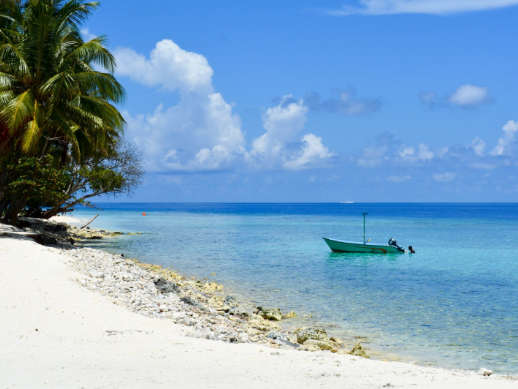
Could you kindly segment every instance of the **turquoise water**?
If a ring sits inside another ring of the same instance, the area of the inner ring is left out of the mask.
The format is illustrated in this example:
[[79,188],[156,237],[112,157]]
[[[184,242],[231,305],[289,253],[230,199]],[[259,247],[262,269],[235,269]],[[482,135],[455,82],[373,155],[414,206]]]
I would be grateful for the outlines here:
[[[366,336],[367,348],[377,353],[397,355],[400,359],[439,366],[472,369],[486,367],[502,373],[518,373],[518,204],[101,204],[102,210],[79,209],[73,216],[84,218],[101,213],[92,226],[124,231],[139,231],[145,234],[118,238],[107,249],[170,267],[189,275],[212,278],[223,283],[232,290],[262,305],[312,314],[312,321],[327,325],[332,333],[350,340],[352,335]],[[404,246],[413,245],[417,252],[413,255],[331,254],[321,236],[358,241],[362,239],[362,211],[368,211],[367,236],[374,242],[386,242],[392,235]]]

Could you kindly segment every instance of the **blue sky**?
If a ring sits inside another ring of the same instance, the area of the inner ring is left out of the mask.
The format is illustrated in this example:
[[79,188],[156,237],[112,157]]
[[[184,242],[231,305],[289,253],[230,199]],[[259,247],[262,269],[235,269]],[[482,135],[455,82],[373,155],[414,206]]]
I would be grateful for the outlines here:
[[132,195],[118,200],[137,201],[516,201],[518,197],[518,23],[518,0],[408,0],[215,2],[211,1],[168,2],[155,0],[146,2],[105,0],[84,26],[83,35],[87,38],[105,33],[118,61],[117,75],[127,90],[127,100],[120,107],[127,121],[126,137],[140,148],[147,172],[143,183]]

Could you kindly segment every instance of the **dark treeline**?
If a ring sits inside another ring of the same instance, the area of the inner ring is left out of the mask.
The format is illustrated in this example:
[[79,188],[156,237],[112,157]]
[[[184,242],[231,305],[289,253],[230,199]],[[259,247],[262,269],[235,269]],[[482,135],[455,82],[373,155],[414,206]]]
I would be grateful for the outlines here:
[[88,198],[102,194],[128,191],[138,183],[142,173],[135,150],[121,140],[125,121],[115,105],[123,100],[124,89],[113,75],[115,64],[114,57],[105,46],[105,36],[83,42],[79,27],[97,6],[98,2],[87,2],[83,0],[0,0],[0,218],[12,222],[20,215],[48,218],[59,213],[72,210],[75,205],[87,203]]

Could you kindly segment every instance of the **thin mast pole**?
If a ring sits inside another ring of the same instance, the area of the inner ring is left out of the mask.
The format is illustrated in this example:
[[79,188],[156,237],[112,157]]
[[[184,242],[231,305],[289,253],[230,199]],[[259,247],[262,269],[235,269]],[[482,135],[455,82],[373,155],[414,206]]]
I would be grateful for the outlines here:
[[365,212],[363,212],[363,244],[366,244],[365,227],[365,221],[367,213]]

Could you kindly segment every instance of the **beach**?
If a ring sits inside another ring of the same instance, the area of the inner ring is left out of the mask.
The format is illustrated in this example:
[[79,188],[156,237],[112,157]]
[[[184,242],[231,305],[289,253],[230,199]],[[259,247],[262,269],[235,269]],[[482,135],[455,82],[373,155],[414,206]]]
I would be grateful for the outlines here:
[[[177,324],[167,318],[146,316],[114,302],[114,298],[80,284],[87,279],[78,267],[77,251],[83,251],[90,255],[97,250],[87,249],[66,250],[39,245],[28,238],[0,237],[0,314],[2,318],[0,380],[1,388],[25,388],[40,387],[57,388],[86,387],[107,388],[116,387],[139,388],[143,387],[222,388],[245,386],[250,388],[269,387],[282,388],[299,387],[354,388],[405,387],[444,388],[448,387],[493,388],[517,387],[516,379],[496,375],[484,376],[479,372],[440,369],[397,362],[387,362],[325,351],[310,352],[287,348],[278,348],[241,339],[237,342],[207,339],[192,336],[195,323]],[[127,280],[132,284],[140,280]]]
[[[224,286],[226,294],[256,306],[280,308],[283,313],[295,311],[298,317],[280,323],[294,328],[317,325],[325,327],[329,334],[345,341],[349,350],[360,340],[370,356],[431,366],[472,370],[488,368],[500,374],[518,375],[518,339],[514,334],[518,324],[518,264],[514,258],[518,245],[514,238],[518,227],[518,207],[514,205],[360,204],[105,204],[94,210],[80,209],[73,213],[85,223],[100,212],[91,227],[142,234],[125,234],[109,239],[93,241],[88,245],[176,270],[181,274],[201,280],[208,279]],[[331,252],[321,237],[349,239],[361,238],[361,210],[368,210],[367,233],[373,242],[384,242],[392,235],[405,247],[412,243],[417,250],[416,254],[387,255],[337,254]]]
[[86,0],[1,0],[0,15],[0,388],[247,388],[518,388],[518,174],[518,122],[513,84],[518,58],[513,37],[517,31],[518,0],[363,0],[327,3],[315,8],[296,1],[235,3],[153,2]]

